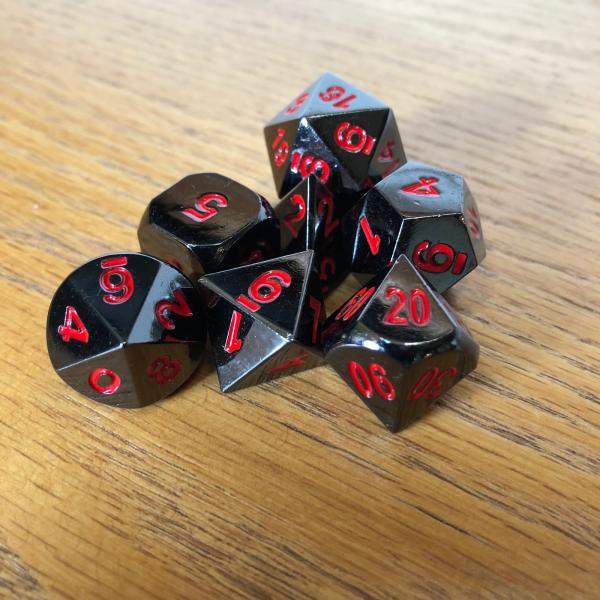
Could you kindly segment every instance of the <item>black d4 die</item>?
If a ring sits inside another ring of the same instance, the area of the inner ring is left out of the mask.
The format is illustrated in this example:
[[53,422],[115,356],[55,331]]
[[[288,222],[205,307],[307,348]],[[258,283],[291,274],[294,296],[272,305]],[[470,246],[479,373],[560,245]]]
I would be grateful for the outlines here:
[[344,237],[352,271],[363,281],[389,267],[399,255],[406,254],[418,270],[439,293],[454,285],[481,262],[485,255],[485,246],[476,203],[462,176],[426,164],[410,161],[377,184],[356,206],[345,215],[343,222]]
[[221,389],[226,393],[320,365],[323,361],[320,346],[321,327],[324,317],[320,287],[314,259],[314,252],[309,250],[275,259],[204,276],[198,281],[206,297],[208,328]]
[[406,161],[405,155],[393,112],[387,105],[352,86],[333,74],[325,73],[299,96],[286,107],[265,127],[264,132],[277,192],[281,198],[309,174],[313,174],[332,191],[335,197],[347,208],[360,197],[361,193]]
[[405,256],[401,256],[389,272],[375,277],[353,296],[327,320],[323,335],[326,360],[385,425],[392,431],[402,429],[425,413],[437,398],[475,368],[478,359],[479,347],[457,315],[441,296],[429,287]]
[[158,257],[180,269],[193,283],[203,274],[269,258],[279,253],[279,232],[277,220],[273,210],[266,199],[246,187],[227,177],[212,172],[187,176],[152,200],[143,215],[138,230],[138,237],[142,251]]
[[49,309],[47,324],[47,344],[51,361],[56,371],[71,387],[94,400],[119,407],[140,407],[156,401],[170,394],[186,381],[199,364],[205,344],[206,330],[199,295],[189,280],[171,266],[155,258],[135,253],[102,256],[81,266],[68,276],[55,293]]

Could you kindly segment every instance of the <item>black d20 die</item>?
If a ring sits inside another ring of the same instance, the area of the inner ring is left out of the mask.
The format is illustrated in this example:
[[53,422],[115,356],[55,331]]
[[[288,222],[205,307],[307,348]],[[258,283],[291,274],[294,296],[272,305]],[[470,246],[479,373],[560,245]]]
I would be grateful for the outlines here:
[[88,262],[70,274],[57,290],[50,305],[47,323],[47,344],[51,361],[56,371],[71,387],[94,400],[114,406],[131,408],[150,404],[170,394],[186,381],[199,364],[205,344],[206,330],[199,295],[189,280],[171,266],[153,257],[135,253],[103,256]]
[[283,197],[274,210],[280,222],[281,240],[281,248],[284,255],[305,250],[314,250],[323,294],[330,292],[342,281],[349,271],[342,240],[341,218],[343,214],[330,191],[313,175],[309,175]]
[[405,256],[401,256],[389,272],[375,277],[333,314],[326,323],[323,336],[326,360],[385,425],[393,432],[404,428],[428,410],[435,399],[475,368],[478,359],[479,347],[457,315],[441,296],[429,287]]
[[346,208],[356,201],[364,191],[406,161],[401,140],[392,110],[385,104],[352,86],[333,74],[325,73],[281,112],[265,127],[264,132],[277,192],[281,198],[309,174],[313,174],[330,189],[338,201]]
[[322,299],[313,251],[305,251],[264,262],[204,276],[198,281],[206,296],[208,328],[221,389],[225,392],[233,391],[317,366],[323,363],[320,347],[321,326],[324,319]]
[[266,199],[244,186],[222,175],[210,173],[187,176],[152,200],[143,215],[138,230],[138,237],[142,251],[159,258],[175,266],[194,282],[203,274],[225,269],[245,263],[263,260],[277,255],[279,250],[279,236],[278,223],[273,210]]
[[475,201],[462,176],[428,165],[410,161],[380,182],[364,196],[360,203],[345,215],[343,222],[343,233],[352,271],[363,281],[389,267],[400,254],[406,254],[424,277],[440,293],[451,287],[477,266],[485,256],[485,247],[479,215]]

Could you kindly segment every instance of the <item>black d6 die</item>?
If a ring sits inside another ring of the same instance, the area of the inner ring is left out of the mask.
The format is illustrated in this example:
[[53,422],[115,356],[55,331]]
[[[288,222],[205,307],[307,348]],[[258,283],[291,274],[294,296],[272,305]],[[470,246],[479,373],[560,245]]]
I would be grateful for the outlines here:
[[305,370],[322,364],[322,354],[320,346],[321,328],[324,317],[321,292],[314,259],[314,252],[310,250],[267,261],[204,276],[199,283],[206,296],[209,333],[221,389],[225,393]]
[[404,428],[428,410],[434,400],[474,369],[478,361],[479,347],[456,314],[441,296],[430,288],[406,258],[402,255],[389,272],[373,279],[350,299],[328,319],[323,334],[326,360],[386,426],[393,432]]
[[205,344],[206,330],[198,293],[189,281],[180,272],[156,258],[135,253],[102,256],[85,264],[70,274],[57,290],[50,305],[47,323],[47,344],[51,361],[56,371],[71,387],[94,400],[115,406],[131,408],[150,404],[172,393],[189,378],[200,362]]
[[286,255],[307,250],[315,250],[316,263],[323,294],[330,292],[342,281],[349,271],[349,268],[342,241],[341,212],[333,194],[313,175],[309,175],[283,197],[275,209],[280,225],[282,254]]
[[277,192],[280,197],[286,194],[309,174],[313,174],[330,189],[343,206],[347,208],[360,197],[361,193],[406,161],[405,155],[393,112],[387,105],[352,86],[333,74],[325,73],[281,112],[265,127],[264,132]]
[[277,220],[271,207],[266,199],[244,186],[222,175],[210,173],[187,176],[152,200],[143,215],[138,230],[138,237],[142,251],[159,258],[175,266],[194,282],[203,274],[225,269],[245,263],[267,259],[278,254],[279,246],[279,232]]
[[479,215],[475,201],[462,176],[426,164],[410,161],[381,181],[363,197],[362,201],[345,215],[343,222],[344,239],[352,270],[363,281],[389,267],[399,255],[406,254],[424,277],[437,291],[442,292],[456,283],[479,264],[485,256],[485,247]]

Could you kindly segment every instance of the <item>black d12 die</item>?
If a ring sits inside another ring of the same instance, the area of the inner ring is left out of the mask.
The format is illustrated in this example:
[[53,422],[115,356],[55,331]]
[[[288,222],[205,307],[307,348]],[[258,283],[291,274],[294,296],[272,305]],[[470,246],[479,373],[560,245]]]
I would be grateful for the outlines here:
[[203,274],[225,269],[242,264],[263,260],[277,255],[279,250],[279,234],[278,223],[273,210],[266,199],[235,181],[219,174],[204,173],[187,176],[152,200],[143,215],[138,230],[138,237],[142,251],[159,258],[175,266],[194,282]]
[[323,363],[320,345],[321,328],[324,317],[318,275],[315,268],[313,250],[304,252],[204,276],[198,281],[206,297],[208,327],[221,390],[229,392],[315,367]]
[[305,250],[314,250],[323,294],[330,292],[342,281],[349,271],[342,240],[341,220],[343,213],[331,192],[313,175],[309,175],[283,197],[274,210],[280,222],[282,254],[286,255]]
[[373,275],[388,268],[400,254],[406,254],[424,277],[440,293],[451,287],[477,266],[485,256],[485,247],[479,215],[475,201],[462,176],[426,164],[410,161],[381,181],[364,196],[360,203],[346,214],[343,221],[343,233],[352,271],[364,282]]
[[128,253],[103,256],[88,262],[71,273],[57,290],[50,305],[47,323],[47,344],[51,361],[56,371],[71,387],[94,400],[114,406],[132,408],[150,404],[172,393],[189,378],[200,362],[205,344],[206,329],[199,295],[189,280],[171,266],[155,258],[137,253]]
[[281,198],[305,178],[312,173],[332,191],[337,200],[346,208],[356,201],[364,191],[405,162],[405,155],[393,112],[387,105],[352,86],[333,74],[325,73],[265,126],[264,132],[277,192]]
[[385,425],[393,432],[404,428],[428,410],[434,400],[474,369],[478,361],[479,347],[453,310],[440,295],[430,288],[405,256],[401,256],[388,273],[376,276],[330,317],[326,323],[323,336],[326,360]]

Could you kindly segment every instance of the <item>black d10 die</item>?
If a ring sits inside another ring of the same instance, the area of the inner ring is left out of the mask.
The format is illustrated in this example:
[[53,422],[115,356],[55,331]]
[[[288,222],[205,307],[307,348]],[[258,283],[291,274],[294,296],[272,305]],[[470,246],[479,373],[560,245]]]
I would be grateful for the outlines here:
[[136,253],[103,256],[86,263],[68,276],[55,293],[49,309],[47,324],[47,344],[51,362],[58,373],[71,387],[94,400],[114,406],[132,408],[150,404],[172,393],[189,378],[200,362],[205,344],[206,330],[199,294],[188,280],[174,268],[155,258]]
[[194,282],[204,274],[266,259],[279,254],[279,233],[277,220],[271,207],[266,199],[235,181],[219,174],[205,173],[187,176],[152,200],[143,215],[138,230],[138,237],[142,251],[159,258],[175,266]]
[[404,428],[428,410],[434,400],[474,369],[478,361],[479,347],[457,315],[441,296],[429,287],[405,256],[401,256],[389,272],[375,277],[333,314],[326,323],[323,336],[326,360],[392,432]]
[[264,132],[277,192],[280,197],[286,194],[308,175],[313,174],[330,189],[346,209],[360,197],[361,193],[405,162],[405,155],[393,112],[387,105],[352,86],[333,74],[325,73],[290,104],[286,107],[265,127]]
[[221,389],[225,393],[305,370],[322,364],[322,354],[320,348],[321,325],[324,320],[321,291],[314,263],[314,251],[307,251],[263,262],[205,276],[198,281],[206,296],[208,328]]
[[473,197],[462,176],[429,165],[410,161],[380,182],[364,196],[360,203],[346,214],[343,221],[344,238],[352,272],[358,275],[361,281],[366,281],[373,275],[389,267],[399,255],[406,254],[424,277],[440,293],[454,285],[481,262],[486,253],[478,211]]
[[330,292],[344,279],[348,272],[348,262],[345,256],[342,240],[341,218],[343,213],[339,209],[339,205],[330,191],[313,175],[309,175],[282,198],[275,211],[280,223],[282,254],[286,255],[305,250],[314,250],[323,294]]

